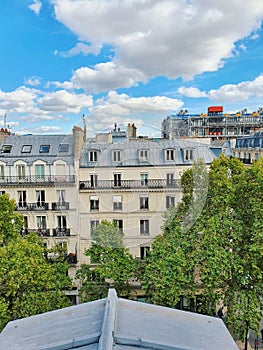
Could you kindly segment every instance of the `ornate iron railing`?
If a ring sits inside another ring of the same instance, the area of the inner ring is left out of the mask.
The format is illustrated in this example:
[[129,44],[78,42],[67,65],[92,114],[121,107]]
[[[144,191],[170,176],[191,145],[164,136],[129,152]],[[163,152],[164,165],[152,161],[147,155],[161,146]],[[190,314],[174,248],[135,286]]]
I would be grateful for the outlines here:
[[53,229],[53,236],[56,237],[70,236],[70,229],[68,228],[55,228],[57,229]]
[[179,180],[154,179],[148,180],[121,180],[117,181],[111,180],[98,180],[95,187],[91,181],[79,181],[79,190],[84,190],[105,189],[136,189],[136,188],[140,189],[171,188],[179,188]]
[[20,185],[45,184],[53,185],[60,184],[70,184],[75,183],[75,176],[73,175],[49,175],[45,176],[0,176],[0,186],[5,186]]
[[37,234],[40,237],[50,237],[50,229],[38,228],[34,229],[30,228],[24,228],[20,230],[20,234],[23,236],[28,235],[26,234],[32,233],[32,232]]
[[69,202],[52,202],[52,210],[69,210]]
[[16,206],[16,210],[19,211],[42,211],[49,210],[49,203],[44,202],[40,202],[32,203],[23,202],[21,203],[17,203]]

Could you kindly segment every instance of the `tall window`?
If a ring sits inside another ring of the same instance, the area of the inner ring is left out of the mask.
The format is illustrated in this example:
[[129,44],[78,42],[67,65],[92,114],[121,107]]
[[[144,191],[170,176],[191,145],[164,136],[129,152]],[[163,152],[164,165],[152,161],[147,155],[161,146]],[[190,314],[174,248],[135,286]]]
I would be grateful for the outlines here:
[[5,173],[4,169],[5,171],[4,166],[5,165],[0,165],[0,179],[3,180],[4,180]]
[[44,165],[35,165],[35,172],[37,179],[43,180],[44,178],[45,173],[44,170]]
[[65,203],[65,190],[58,190],[56,191],[57,193],[57,202],[62,205],[66,204]]
[[92,162],[96,162],[98,159],[98,151],[90,151],[89,154],[89,161]]
[[141,196],[140,199],[140,209],[143,210],[148,210],[149,208],[149,200],[148,196]]
[[185,161],[193,160],[193,149],[185,149],[184,153],[185,155]]
[[174,173],[167,173],[166,176],[166,182],[167,186],[173,186],[174,184]]
[[140,249],[140,257],[141,259],[145,259],[148,255],[150,250],[150,247],[148,246],[141,246]]
[[121,174],[117,173],[118,174],[114,174],[114,186],[119,186],[117,187],[121,186]]
[[169,161],[173,161],[174,159],[174,150],[173,149],[170,149],[166,150],[166,160]]
[[145,220],[140,220],[140,235],[147,235],[148,237],[149,233],[149,220],[147,220],[143,219]]
[[140,174],[141,184],[143,186],[147,186],[148,182],[148,173],[142,173]]
[[25,207],[26,205],[26,191],[18,191],[18,206],[21,207]]
[[112,151],[112,158],[113,162],[120,162],[121,160],[121,151],[119,150],[116,150]]
[[122,210],[122,196],[116,195],[114,195],[113,198],[113,210]]
[[25,178],[25,165],[17,165],[17,175],[20,180]]
[[92,235],[94,230],[97,226],[98,224],[99,226],[99,220],[91,220],[90,223],[90,232],[92,237]]
[[123,233],[123,220],[119,220],[115,219],[113,221],[117,226],[119,230],[120,233]]
[[91,211],[95,211],[99,210],[99,200],[98,196],[90,196],[90,209]]
[[175,205],[175,197],[173,196],[166,196],[166,207],[167,209],[172,206],[174,207]]
[[62,215],[61,216],[57,216],[57,227],[59,231],[62,231],[66,229],[67,227],[67,225],[66,216]]
[[91,187],[97,187],[98,185],[98,175],[96,174],[90,174],[90,177]]
[[36,192],[36,196],[37,206],[41,206],[45,205],[45,191],[43,190],[37,190]]
[[38,216],[36,217],[37,223],[37,228],[40,229],[46,229],[46,216]]

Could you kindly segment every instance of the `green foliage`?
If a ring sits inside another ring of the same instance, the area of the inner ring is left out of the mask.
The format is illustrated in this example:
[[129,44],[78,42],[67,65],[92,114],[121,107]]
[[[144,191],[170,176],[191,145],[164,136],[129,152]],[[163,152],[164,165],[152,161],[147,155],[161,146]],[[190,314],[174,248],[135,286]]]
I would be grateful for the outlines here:
[[93,230],[92,235],[93,240],[91,247],[85,251],[85,254],[90,257],[92,264],[90,265],[82,265],[78,271],[76,276],[80,279],[82,287],[81,288],[82,300],[87,301],[94,300],[106,296],[109,287],[114,287],[119,295],[129,297],[130,290],[129,279],[135,276],[138,263],[123,245],[122,240],[122,234],[120,234],[118,227],[113,223],[104,220]]
[[52,264],[48,258],[48,254],[55,254],[47,251],[45,255],[42,241],[34,234],[23,237],[19,234],[22,224],[22,219],[20,215],[14,212],[14,203],[7,196],[0,196],[0,235],[2,243],[0,247],[0,316],[1,320],[0,327],[2,329],[8,321],[64,307],[69,305],[69,301],[62,290],[66,287],[70,287],[71,282],[67,275],[68,265],[63,260],[57,250],[57,255],[58,259],[54,259]]
[[[168,306],[174,307],[178,301],[180,295],[202,294],[203,303],[201,311],[214,316],[216,303],[223,302],[228,311],[226,321],[230,331],[243,337],[244,329],[247,322],[252,329],[258,330],[262,301],[263,235],[263,161],[259,160],[250,167],[245,167],[238,159],[231,159],[221,156],[213,162],[207,178],[204,167],[200,162],[194,165],[193,169],[186,171],[182,177],[183,198],[181,202],[176,209],[170,209],[165,217],[164,234],[155,240],[149,258],[143,280],[143,286],[151,294],[153,301]],[[195,178],[200,180],[199,186]]]

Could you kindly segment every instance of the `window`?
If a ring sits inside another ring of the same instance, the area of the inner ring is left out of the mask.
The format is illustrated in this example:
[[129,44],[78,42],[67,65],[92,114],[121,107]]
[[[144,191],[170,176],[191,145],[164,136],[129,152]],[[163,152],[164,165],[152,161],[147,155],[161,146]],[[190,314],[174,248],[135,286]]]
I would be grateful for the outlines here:
[[149,208],[149,200],[147,196],[142,196],[144,197],[140,197],[140,209],[143,210],[148,210]]
[[60,144],[59,147],[59,152],[68,152],[69,148],[69,144]]
[[98,185],[98,175],[96,174],[92,174],[91,173],[90,178],[91,187],[97,187]]
[[120,162],[121,160],[121,151],[119,150],[114,150],[112,153],[112,158],[113,162]]
[[123,233],[123,220],[119,220],[115,219],[114,218],[113,223],[115,223],[118,228],[120,233]]
[[144,162],[148,161],[149,155],[149,151],[147,150],[139,150],[139,160],[143,162]]
[[0,196],[6,193],[4,190],[1,190],[0,192]]
[[90,227],[91,237],[93,233],[93,231],[99,224],[99,220],[91,220],[90,223]]
[[184,155],[185,153],[185,161],[193,160],[193,149],[186,149]]
[[99,210],[99,200],[98,196],[90,196],[90,209],[91,211],[95,211]]
[[175,204],[175,197],[173,196],[166,196],[166,207],[167,209],[171,207],[172,205],[174,208]]
[[17,165],[17,175],[20,180],[23,179],[25,179],[25,166],[23,165]]
[[41,145],[39,151],[41,153],[49,153],[50,145]]
[[149,233],[149,220],[140,220],[140,235],[147,235],[148,237]]
[[114,195],[113,198],[113,210],[122,210],[122,196]]
[[142,173],[140,174],[141,182],[142,187],[143,186],[147,186],[148,182],[148,174],[146,173]]
[[121,184],[121,174],[117,173],[119,174],[114,174],[114,186],[119,186],[120,188]]
[[46,216],[38,216],[36,217],[37,223],[37,228],[40,229],[46,229]]
[[1,152],[4,153],[11,153],[12,145],[3,145],[2,148]]
[[22,148],[21,153],[30,153],[32,148],[32,145],[23,145]]
[[166,176],[166,182],[167,186],[173,186],[174,184],[174,173],[167,173]]
[[66,229],[67,227],[66,216],[62,215],[61,216],[57,216],[57,227],[59,231],[62,231]]
[[0,165],[0,179],[3,180],[4,180],[5,170],[4,165]]
[[45,206],[45,191],[43,190],[37,190],[36,193],[36,197],[37,205],[38,207]]
[[58,190],[56,191],[57,193],[57,202],[62,205],[66,204],[65,203],[65,190]]
[[140,249],[140,257],[142,260],[146,258],[148,256],[150,249],[150,247],[148,246],[141,246]]
[[38,180],[44,180],[45,172],[44,165],[35,165],[35,174]]
[[20,191],[16,192],[18,193],[18,206],[21,207],[26,207],[26,191]]
[[23,218],[23,227],[26,229],[28,229],[28,218],[29,217],[25,216]]
[[175,160],[174,159],[174,150],[173,149],[170,149],[166,150],[166,160],[171,161]]
[[96,162],[98,159],[98,151],[90,151],[89,154],[89,161],[92,162]]

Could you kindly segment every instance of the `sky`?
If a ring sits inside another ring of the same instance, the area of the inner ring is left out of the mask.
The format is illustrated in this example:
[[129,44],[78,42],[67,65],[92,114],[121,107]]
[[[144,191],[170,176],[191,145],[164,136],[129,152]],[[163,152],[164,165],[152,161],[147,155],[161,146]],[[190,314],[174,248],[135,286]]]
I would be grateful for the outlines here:
[[74,125],[82,126],[84,114],[89,138],[99,132],[112,129],[116,123],[123,130],[128,123],[135,123],[139,133],[159,136],[163,119],[182,110],[186,110],[191,114],[206,113],[209,106],[222,105],[225,113],[234,113],[246,108],[249,113],[263,106],[263,0],[36,0],[2,0],[0,16],[0,127],[5,126],[17,134],[70,134]]

